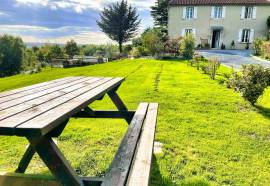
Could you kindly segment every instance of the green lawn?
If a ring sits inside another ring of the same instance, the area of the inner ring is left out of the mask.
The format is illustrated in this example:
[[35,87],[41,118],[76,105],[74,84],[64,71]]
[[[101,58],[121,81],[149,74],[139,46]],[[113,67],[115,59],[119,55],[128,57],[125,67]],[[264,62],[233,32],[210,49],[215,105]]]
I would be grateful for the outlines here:
[[[240,95],[227,88],[221,83],[221,76],[214,81],[194,68],[189,66],[185,62],[171,61],[139,60],[127,60],[124,61],[86,67],[69,69],[48,69],[41,73],[32,75],[21,75],[0,79],[0,91],[17,88],[36,83],[67,76],[78,76],[76,75],[126,77],[126,80],[118,92],[130,109],[135,109],[140,102],[156,102],[160,103],[156,140],[164,144],[162,154],[154,155],[151,183],[155,185],[188,185],[192,186],[211,185],[269,185],[270,181],[270,91],[266,92],[257,107],[252,107],[243,100]],[[121,120],[111,120],[73,119],[59,139],[58,144],[74,167],[81,175],[96,176],[104,175],[127,128],[127,124]],[[15,137],[0,137],[0,171],[14,171],[27,145],[27,140]],[[37,156],[30,165],[29,173],[35,173],[50,174]],[[96,102],[92,107],[97,108],[114,108],[107,96],[103,101]],[[222,71],[227,70],[222,67]]]

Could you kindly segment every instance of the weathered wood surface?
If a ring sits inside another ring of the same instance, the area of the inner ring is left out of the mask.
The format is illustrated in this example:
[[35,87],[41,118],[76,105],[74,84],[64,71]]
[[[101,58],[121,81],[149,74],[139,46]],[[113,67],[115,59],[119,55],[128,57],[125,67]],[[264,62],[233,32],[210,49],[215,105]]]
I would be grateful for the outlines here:
[[102,186],[124,186],[126,183],[128,176],[129,171],[132,163],[132,161],[136,148],[140,135],[140,134],[145,117],[147,112],[148,104],[149,103],[141,103],[138,108],[131,122],[127,132],[121,143],[119,148],[109,169],[109,171],[105,178],[104,183],[103,181]]
[[155,132],[157,120],[158,108],[158,104],[156,103],[150,103],[148,109],[141,136],[137,146],[137,150],[133,160],[133,163],[131,167],[127,184],[127,186],[148,186],[149,184],[151,166],[153,150],[154,144]]
[[108,78],[86,77],[75,77],[71,78],[66,78],[36,85],[0,94],[0,135],[36,136],[45,135],[67,119],[80,111],[94,101],[105,95],[107,93],[117,88],[121,84],[124,79],[122,78]]

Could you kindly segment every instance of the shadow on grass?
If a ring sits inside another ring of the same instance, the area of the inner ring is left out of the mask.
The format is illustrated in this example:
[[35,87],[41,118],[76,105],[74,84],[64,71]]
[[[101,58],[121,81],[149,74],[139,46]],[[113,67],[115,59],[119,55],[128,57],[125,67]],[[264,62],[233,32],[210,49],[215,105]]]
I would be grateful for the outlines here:
[[164,179],[161,174],[160,169],[155,155],[153,155],[151,170],[150,183],[151,186],[171,186],[175,185],[168,179]]
[[257,111],[264,116],[268,118],[270,118],[270,108],[264,107],[259,105],[255,105],[255,108],[257,108]]

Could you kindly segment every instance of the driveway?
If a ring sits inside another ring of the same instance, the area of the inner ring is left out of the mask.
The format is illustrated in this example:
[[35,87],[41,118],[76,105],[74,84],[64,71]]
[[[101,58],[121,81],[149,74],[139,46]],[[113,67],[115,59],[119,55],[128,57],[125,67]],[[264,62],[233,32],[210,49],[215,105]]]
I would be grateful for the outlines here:
[[266,67],[270,67],[270,62],[269,62],[262,60],[256,59],[251,55],[252,53],[252,51],[248,50],[199,50],[198,53],[206,58],[213,57],[213,56],[218,57],[222,64],[228,67],[232,67],[236,69],[240,69],[241,67],[241,65],[256,64],[260,64]]

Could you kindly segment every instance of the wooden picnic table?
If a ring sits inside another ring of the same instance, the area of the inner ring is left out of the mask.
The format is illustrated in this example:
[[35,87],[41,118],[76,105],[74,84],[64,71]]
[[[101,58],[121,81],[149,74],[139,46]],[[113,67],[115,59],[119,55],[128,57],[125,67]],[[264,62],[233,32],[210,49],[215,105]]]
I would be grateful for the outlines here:
[[[124,80],[123,78],[95,77],[80,77],[68,77],[34,85],[6,92],[0,93],[0,135],[26,137],[30,144],[22,158],[15,173],[25,173],[26,170],[34,154],[37,153],[60,184],[69,186],[96,185],[132,185],[136,185],[139,180],[136,173],[130,169],[136,169],[141,168],[138,162],[135,167],[132,164],[137,161],[151,161],[146,164],[151,164],[154,135],[157,113],[157,104],[141,103],[136,111],[129,111],[116,92]],[[54,137],[59,137],[69,121],[71,117],[80,118],[124,118],[130,126],[118,150],[107,174],[104,178],[82,178],[77,175],[52,139]],[[88,106],[96,100],[101,100],[107,93],[118,109],[117,111],[94,111]],[[138,150],[137,143],[142,143],[150,147],[149,155],[142,158],[138,154],[140,160],[134,160],[135,154],[143,150]],[[144,123],[148,123],[145,138],[150,138],[150,144],[144,139],[140,139]],[[149,172],[143,175],[139,176],[140,178],[149,179]],[[136,181],[131,179],[132,175]]]

